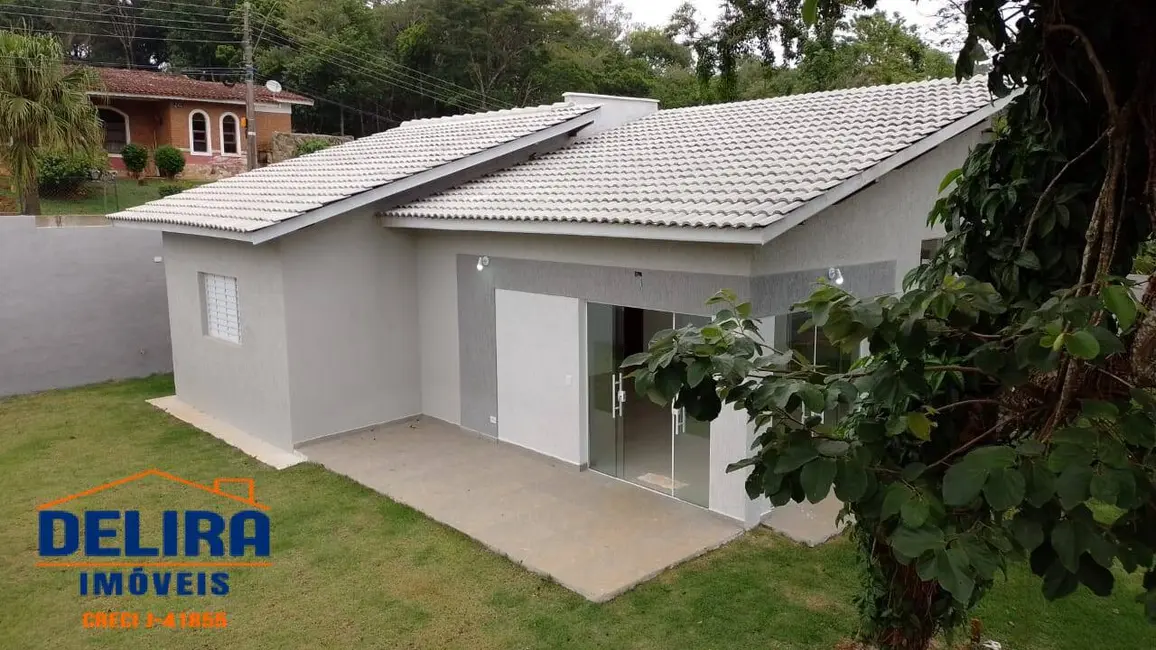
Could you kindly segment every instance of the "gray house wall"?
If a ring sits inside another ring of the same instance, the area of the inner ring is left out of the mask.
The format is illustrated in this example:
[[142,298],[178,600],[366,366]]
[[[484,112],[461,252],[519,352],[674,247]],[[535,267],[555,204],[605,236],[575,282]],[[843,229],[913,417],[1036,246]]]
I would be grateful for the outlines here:
[[290,407],[294,443],[420,414],[421,409],[417,295],[414,243],[410,233],[380,228],[371,211],[367,210],[321,223],[283,238],[280,251],[285,295],[285,321],[287,330]]
[[[168,233],[164,233],[163,238],[177,397],[189,405],[271,443],[286,448],[291,448],[290,395],[288,375],[285,297],[279,242],[274,242],[260,246],[234,241]],[[241,337],[240,345],[207,336],[204,331],[203,302],[199,272],[236,277]]]
[[163,255],[159,233],[102,227],[36,228],[34,217],[0,217],[0,396],[57,388],[168,371],[172,368],[165,293],[164,267],[153,258]]

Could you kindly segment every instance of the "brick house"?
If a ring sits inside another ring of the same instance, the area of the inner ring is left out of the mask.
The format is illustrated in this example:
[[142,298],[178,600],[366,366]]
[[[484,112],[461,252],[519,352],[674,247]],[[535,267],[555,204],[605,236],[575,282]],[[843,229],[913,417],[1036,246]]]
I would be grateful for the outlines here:
[[[127,143],[137,143],[152,151],[160,145],[171,144],[186,155],[186,167],[183,176],[189,178],[213,178],[229,176],[244,170],[246,143],[242,122],[245,112],[245,85],[196,80],[181,75],[150,71],[104,68],[98,70],[103,88],[91,93],[105,128],[105,146],[113,169],[125,170],[119,153]],[[259,85],[255,91],[258,162],[265,159],[274,132],[292,132],[292,106],[312,106],[312,99],[288,92],[274,93]]]

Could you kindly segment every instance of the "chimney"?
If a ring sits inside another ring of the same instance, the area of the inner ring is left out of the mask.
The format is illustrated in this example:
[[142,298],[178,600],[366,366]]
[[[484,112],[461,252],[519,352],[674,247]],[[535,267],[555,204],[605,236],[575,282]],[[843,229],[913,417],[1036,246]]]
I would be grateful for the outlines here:
[[595,104],[600,106],[594,122],[588,127],[582,130],[578,136],[580,140],[637,120],[657,112],[659,107],[659,101],[655,99],[614,96],[574,92],[566,92],[562,95],[566,102],[581,105]]

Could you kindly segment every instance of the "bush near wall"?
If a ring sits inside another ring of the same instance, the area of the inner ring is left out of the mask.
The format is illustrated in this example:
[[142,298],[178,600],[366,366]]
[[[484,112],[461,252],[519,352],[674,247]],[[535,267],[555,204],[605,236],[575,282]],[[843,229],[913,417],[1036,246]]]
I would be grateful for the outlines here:
[[160,175],[165,178],[170,180],[174,178],[184,170],[186,162],[183,154],[176,148],[169,145],[163,145],[154,150],[154,162]]
[[147,149],[139,144],[129,143],[121,150],[121,156],[126,169],[131,174],[140,179],[148,163],[149,157],[149,153]]
[[93,160],[90,155],[58,152],[48,152],[39,156],[37,174],[38,189],[41,195],[58,196],[73,196],[79,194],[91,177],[92,170],[103,168],[103,164]]

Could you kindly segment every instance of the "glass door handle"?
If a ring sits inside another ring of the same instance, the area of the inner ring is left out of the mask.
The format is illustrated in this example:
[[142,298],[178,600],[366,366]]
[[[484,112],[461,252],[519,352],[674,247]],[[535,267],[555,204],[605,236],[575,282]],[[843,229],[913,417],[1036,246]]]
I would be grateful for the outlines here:
[[622,416],[626,399],[626,392],[623,388],[623,382],[622,373],[613,373],[611,379],[611,388],[612,392],[611,399],[611,415],[616,418]]

